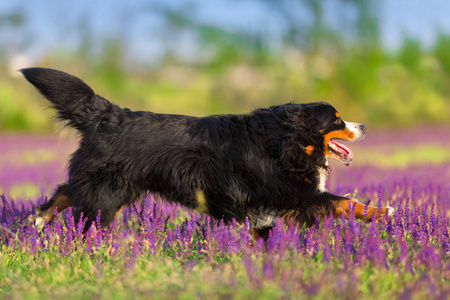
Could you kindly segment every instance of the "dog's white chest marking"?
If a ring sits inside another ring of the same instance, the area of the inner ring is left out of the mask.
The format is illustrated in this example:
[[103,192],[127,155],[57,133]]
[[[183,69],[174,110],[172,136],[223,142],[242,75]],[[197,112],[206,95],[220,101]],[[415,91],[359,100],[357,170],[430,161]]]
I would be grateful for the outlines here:
[[318,178],[318,190],[322,192],[326,192],[326,181],[328,176],[328,172],[327,169],[320,167],[318,169],[319,173]]

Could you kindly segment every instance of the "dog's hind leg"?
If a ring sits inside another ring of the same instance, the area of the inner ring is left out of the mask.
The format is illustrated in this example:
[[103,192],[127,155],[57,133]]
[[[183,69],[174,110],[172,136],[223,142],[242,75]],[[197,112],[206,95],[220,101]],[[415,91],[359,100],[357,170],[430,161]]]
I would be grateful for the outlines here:
[[[80,218],[83,218],[84,224],[83,233],[86,233],[89,229],[97,220],[100,211],[100,227],[103,228],[109,225],[113,221],[116,216],[120,212],[121,208],[116,209],[103,207],[103,209],[100,207],[96,207],[95,209],[82,207],[75,207],[73,211],[74,218],[76,223],[80,222]],[[98,227],[98,224],[94,225]]]
[[62,184],[64,185],[59,185],[54,194],[48,201],[39,206],[35,208],[36,212],[36,216],[29,216],[29,220],[34,222],[36,227],[43,228],[44,224],[52,221],[55,217],[54,210],[55,212],[55,207],[59,213],[64,210],[73,205],[72,204],[71,200],[68,195],[68,188],[67,184]]
[[[105,181],[99,184],[83,186],[84,185],[74,185],[71,191],[73,199],[74,205],[73,213],[76,224],[82,219],[84,223],[84,227],[83,231],[86,232],[92,226],[95,221],[97,226],[99,225],[103,228],[107,226],[112,222],[125,206],[129,205],[138,198],[137,194],[132,191],[118,187],[111,183]],[[97,224],[98,220],[101,224]]]

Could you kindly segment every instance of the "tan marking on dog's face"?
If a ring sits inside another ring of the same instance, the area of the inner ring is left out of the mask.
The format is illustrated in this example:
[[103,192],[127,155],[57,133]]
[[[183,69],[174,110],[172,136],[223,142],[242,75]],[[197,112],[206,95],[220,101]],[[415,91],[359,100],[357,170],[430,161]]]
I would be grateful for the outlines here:
[[340,158],[335,154],[329,150],[328,144],[329,142],[332,138],[336,138],[348,141],[353,141],[355,138],[355,133],[351,131],[347,126],[345,129],[341,130],[333,131],[324,135],[324,143],[325,155],[329,157],[335,157],[338,159]]
[[339,112],[336,112],[335,115],[337,118],[340,118],[340,116]]

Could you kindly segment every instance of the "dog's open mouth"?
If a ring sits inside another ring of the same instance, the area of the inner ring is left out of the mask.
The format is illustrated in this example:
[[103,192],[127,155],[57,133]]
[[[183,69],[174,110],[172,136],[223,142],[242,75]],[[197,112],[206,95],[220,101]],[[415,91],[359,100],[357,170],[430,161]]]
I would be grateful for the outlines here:
[[328,143],[328,148],[332,155],[331,157],[343,163],[347,166],[349,166],[352,161],[353,158],[353,154],[351,150],[346,146],[337,142],[336,143],[336,139],[331,139]]

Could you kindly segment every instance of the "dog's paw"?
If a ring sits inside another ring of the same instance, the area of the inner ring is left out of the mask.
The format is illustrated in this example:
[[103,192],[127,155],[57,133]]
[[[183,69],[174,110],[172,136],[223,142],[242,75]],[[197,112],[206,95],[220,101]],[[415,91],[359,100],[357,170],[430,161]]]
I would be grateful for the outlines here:
[[44,220],[42,212],[42,210],[38,208],[35,208],[36,214],[33,215],[33,214],[29,216],[27,221],[27,225],[31,225],[32,224],[39,229],[42,229],[44,226]]
[[34,215],[29,215],[26,221],[26,225],[28,226],[35,223],[36,216]]
[[44,219],[41,217],[36,217],[35,220],[35,224],[34,222],[35,227],[39,228],[37,229],[42,229],[44,226]]
[[378,223],[382,221],[383,220],[383,216],[391,217],[394,213],[394,208],[390,206],[386,206],[388,207],[383,207],[380,212],[377,208],[377,210],[378,210],[376,218],[376,222]]
[[387,212],[388,216],[392,216],[394,213],[394,208],[392,206],[388,206],[387,208]]
[[388,205],[385,209],[385,214],[386,212],[387,216],[391,216],[393,215],[395,210],[394,209],[393,207],[389,206]]

